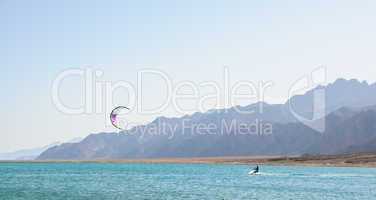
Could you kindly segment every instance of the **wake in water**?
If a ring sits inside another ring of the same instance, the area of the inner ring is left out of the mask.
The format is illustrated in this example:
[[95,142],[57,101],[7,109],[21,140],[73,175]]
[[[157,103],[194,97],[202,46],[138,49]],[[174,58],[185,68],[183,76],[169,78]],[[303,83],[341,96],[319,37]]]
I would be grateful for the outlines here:
[[[255,175],[266,176],[288,176],[291,174],[285,173],[271,173],[263,172],[259,172]],[[253,174],[248,174],[251,175]]]
[[253,175],[264,176],[284,177],[290,176],[297,177],[311,177],[330,178],[337,178],[335,177],[342,178],[357,178],[355,177],[364,178],[376,178],[376,174],[366,174],[346,173],[329,173],[317,174],[297,173],[292,172],[290,173],[281,173],[263,172],[251,173],[252,171],[248,173],[248,175],[253,176]]

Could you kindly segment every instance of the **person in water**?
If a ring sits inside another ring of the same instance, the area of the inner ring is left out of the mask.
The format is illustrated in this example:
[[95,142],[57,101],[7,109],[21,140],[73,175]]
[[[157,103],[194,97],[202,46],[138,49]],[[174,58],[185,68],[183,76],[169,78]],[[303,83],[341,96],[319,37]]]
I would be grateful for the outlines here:
[[259,166],[257,165],[254,169],[254,173],[258,173],[259,171]]

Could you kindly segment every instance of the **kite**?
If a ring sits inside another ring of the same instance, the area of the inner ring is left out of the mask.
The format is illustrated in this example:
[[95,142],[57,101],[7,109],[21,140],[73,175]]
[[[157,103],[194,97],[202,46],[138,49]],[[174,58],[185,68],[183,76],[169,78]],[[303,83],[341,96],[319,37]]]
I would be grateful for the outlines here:
[[123,130],[125,129],[127,124],[125,118],[125,117],[127,113],[130,109],[124,106],[119,106],[115,108],[114,108],[111,113],[110,116],[111,124],[115,127],[121,130]]

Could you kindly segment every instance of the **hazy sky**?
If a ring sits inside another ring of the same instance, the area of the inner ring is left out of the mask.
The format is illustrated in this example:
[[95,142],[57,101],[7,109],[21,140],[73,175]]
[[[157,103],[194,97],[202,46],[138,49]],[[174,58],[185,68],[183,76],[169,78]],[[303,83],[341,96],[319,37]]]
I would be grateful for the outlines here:
[[[112,127],[106,126],[107,109],[101,112],[71,115],[59,111],[52,101],[52,83],[61,72],[68,69],[82,69],[101,70],[104,74],[98,78],[98,82],[114,84],[119,80],[136,85],[138,72],[144,69],[152,69],[162,71],[171,79],[173,86],[182,81],[191,81],[195,84],[207,81],[223,82],[224,66],[228,66],[231,84],[241,80],[247,80],[256,83],[263,81],[271,81],[275,84],[266,94],[267,101],[275,103],[286,101],[288,90],[295,80],[309,73],[319,66],[325,66],[327,70],[327,81],[330,82],[339,77],[360,79],[375,83],[376,47],[376,1],[370,1],[227,1],[223,0],[207,1],[67,1],[40,1],[0,0],[0,30],[1,101],[0,152],[47,145],[55,141],[62,141],[102,131],[115,131]],[[84,92],[80,76],[65,78],[60,88],[60,97],[67,106],[80,107],[84,101]],[[166,92],[165,85],[160,77],[145,77],[142,96],[138,96],[146,107],[152,107],[161,103]],[[160,112],[148,115],[143,115],[133,112],[135,123],[145,123],[160,115],[173,116],[181,116],[170,107]],[[118,91],[113,97],[116,104],[129,104],[124,91]],[[193,107],[186,114],[192,113],[195,107],[192,102],[182,102],[181,107]],[[238,103],[244,105],[255,101],[251,100]]]

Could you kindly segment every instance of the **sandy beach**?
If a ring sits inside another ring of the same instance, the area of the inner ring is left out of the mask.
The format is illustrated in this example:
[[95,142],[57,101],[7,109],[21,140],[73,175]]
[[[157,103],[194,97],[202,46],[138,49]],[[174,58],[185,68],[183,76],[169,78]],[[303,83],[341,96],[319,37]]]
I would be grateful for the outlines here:
[[0,161],[1,162],[15,162],[20,163],[25,162],[30,163],[88,163],[92,162],[97,163],[180,163],[184,164],[195,163],[218,164],[247,164],[252,165],[256,164],[265,165],[286,165],[309,166],[322,166],[345,167],[376,167],[376,154],[372,153],[363,153],[361,154],[331,155],[315,155],[293,156],[287,156],[283,157],[279,156],[242,156],[220,157],[204,157],[182,158],[166,158],[144,159],[109,159],[87,160],[33,160],[11,161]]

